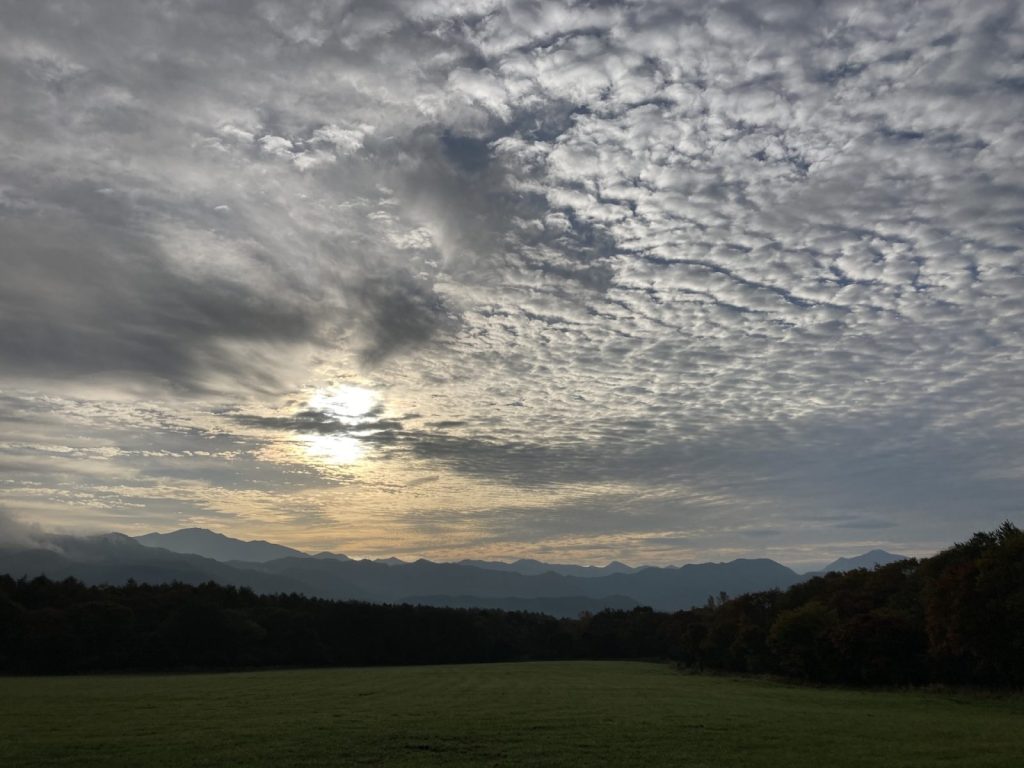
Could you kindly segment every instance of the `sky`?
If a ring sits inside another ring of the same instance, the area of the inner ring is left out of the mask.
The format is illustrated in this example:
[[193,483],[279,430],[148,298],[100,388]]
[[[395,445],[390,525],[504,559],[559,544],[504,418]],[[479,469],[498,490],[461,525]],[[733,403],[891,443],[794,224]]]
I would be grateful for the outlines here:
[[799,2],[505,2],[468,0],[265,2],[0,0],[0,508],[23,522],[61,530],[139,533],[193,526],[356,556],[482,557],[664,564],[757,556],[805,566],[876,547],[922,555],[1024,513],[1024,4],[1020,2]]

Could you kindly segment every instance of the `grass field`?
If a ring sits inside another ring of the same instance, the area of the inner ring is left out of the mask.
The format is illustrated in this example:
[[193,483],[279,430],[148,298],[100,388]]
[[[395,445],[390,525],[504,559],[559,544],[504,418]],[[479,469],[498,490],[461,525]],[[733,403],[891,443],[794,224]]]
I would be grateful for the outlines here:
[[0,766],[235,766],[460,765],[741,766],[831,767],[840,766],[1024,766],[1024,698],[816,689],[756,681],[681,674],[662,664],[573,662],[399,668],[275,671],[238,674],[56,678],[0,678]]

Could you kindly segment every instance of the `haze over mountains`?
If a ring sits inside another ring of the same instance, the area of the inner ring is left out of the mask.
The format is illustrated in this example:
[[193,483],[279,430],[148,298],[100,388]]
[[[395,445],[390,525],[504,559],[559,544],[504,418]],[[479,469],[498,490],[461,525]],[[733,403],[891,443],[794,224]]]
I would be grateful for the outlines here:
[[598,577],[618,573],[634,573],[650,566],[633,567],[614,561],[604,566],[588,566],[569,564],[553,564],[531,559],[519,559],[510,563],[498,561],[487,561],[466,559],[459,561],[459,564],[487,569],[519,573],[526,575],[536,575],[549,572],[554,572],[564,575],[584,577]]
[[[259,593],[293,592],[330,599],[527,610],[565,616],[608,608],[624,609],[640,605],[671,611],[694,607],[723,592],[731,595],[790,586],[809,577],[769,559],[740,559],[725,563],[690,564],[679,567],[632,567],[616,562],[601,567],[545,563],[526,559],[511,563],[471,560],[441,564],[422,559],[409,563],[393,558],[375,561],[353,560],[343,554],[322,552],[314,555],[265,541],[240,541],[206,529],[192,528],[165,534],[154,533],[134,538],[115,533],[100,536],[82,537],[38,534],[32,542],[0,549],[0,572],[18,577],[44,574],[54,579],[72,576],[89,584],[124,583],[129,579],[149,583],[209,581],[250,588]],[[899,560],[903,557],[878,550],[853,558],[841,558],[822,570],[846,570]]]

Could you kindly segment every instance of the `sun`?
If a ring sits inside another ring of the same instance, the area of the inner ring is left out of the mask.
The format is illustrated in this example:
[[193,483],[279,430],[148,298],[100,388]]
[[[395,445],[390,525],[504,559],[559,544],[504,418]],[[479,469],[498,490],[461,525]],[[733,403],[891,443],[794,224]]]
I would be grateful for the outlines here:
[[[356,428],[367,425],[368,419],[380,403],[378,395],[371,389],[353,385],[339,385],[316,390],[309,399],[308,406],[347,427]],[[340,434],[307,435],[302,438],[303,450],[307,459],[321,466],[351,465],[356,463],[367,453],[360,439],[344,433],[344,428]]]
[[363,456],[365,451],[360,441],[352,437],[341,435],[311,435],[303,438],[303,448],[307,458],[320,465],[349,465],[357,463]]
[[310,398],[309,405],[312,409],[320,411],[333,417],[344,423],[350,423],[368,414],[377,406],[379,399],[373,390],[362,387],[350,385],[343,385],[317,390]]

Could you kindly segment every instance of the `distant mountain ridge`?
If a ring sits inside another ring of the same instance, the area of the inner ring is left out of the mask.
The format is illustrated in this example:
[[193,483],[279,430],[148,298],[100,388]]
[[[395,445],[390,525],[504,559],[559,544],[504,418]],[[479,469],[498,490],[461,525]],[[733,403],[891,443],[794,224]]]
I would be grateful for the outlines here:
[[183,554],[193,554],[224,562],[264,562],[285,557],[307,556],[303,552],[286,546],[275,544],[262,540],[244,541],[202,528],[187,528],[168,533],[151,533],[133,538],[146,547],[159,548]]
[[[118,533],[90,537],[44,536],[31,549],[0,549],[0,571],[16,577],[44,575],[57,579],[73,576],[89,584],[122,584],[131,579],[145,583],[181,582],[195,584],[210,581],[252,589],[260,593],[296,593],[328,599],[528,610],[562,616],[642,605],[673,612],[704,604],[710,597],[786,588],[808,578],[770,559],[746,559],[668,567],[632,567],[616,562],[603,567],[549,564],[534,560],[520,560],[513,563],[467,560],[455,563],[437,563],[423,559],[408,563],[394,558],[355,561],[344,555],[324,552],[313,555],[265,541],[243,541],[202,529],[186,529],[169,534],[148,534],[135,539]],[[901,556],[876,551],[857,558],[839,559],[832,567],[858,567],[858,563]]]
[[891,553],[880,549],[875,549],[861,555],[848,558],[842,556],[814,574],[821,574],[835,572],[844,572],[861,568],[872,569],[880,565],[886,565],[908,559],[905,555]]
[[526,575],[535,575],[550,572],[566,575],[585,577],[603,576],[615,573],[633,573],[647,566],[636,568],[614,561],[605,566],[587,566],[571,564],[553,564],[531,559],[520,559],[510,563],[498,561],[490,561],[466,559],[458,561],[458,564],[493,570],[514,572]]
[[[311,554],[289,547],[261,540],[247,541],[230,537],[208,529],[193,527],[166,533],[152,533],[134,537],[137,542],[149,547],[157,547],[184,554],[196,554],[222,562],[257,563],[288,557],[309,557],[347,561],[353,559],[346,555],[327,551]],[[531,559],[521,559],[511,562],[464,559],[456,563],[485,569],[519,573],[525,575],[536,575],[548,572],[586,577],[608,575],[614,573],[633,573],[647,566],[635,568],[614,560],[606,566],[589,566],[570,564],[553,564]],[[371,561],[392,566],[410,564],[396,557],[377,558]]]
[[[188,528],[166,533],[154,533],[133,537],[144,546],[157,547],[184,554],[196,554],[226,563],[261,563],[285,557],[308,557],[341,561],[352,561],[348,555],[325,551],[311,554],[289,547],[261,540],[247,541],[236,539],[204,528]],[[618,561],[613,561],[603,566],[549,563],[529,558],[523,558],[510,562],[474,559],[463,559],[452,564],[525,575],[540,575],[546,573],[591,578],[617,574],[629,574],[652,568],[660,570],[677,570],[685,566],[671,565],[659,567],[644,565],[633,567]],[[873,567],[905,559],[905,556],[877,549],[852,557],[842,557],[820,569],[806,572],[807,577],[831,572]],[[404,561],[394,556],[364,561],[392,566],[409,565],[411,561]]]
[[573,618],[584,612],[595,613],[605,610],[630,610],[639,606],[638,602],[628,597],[618,597],[614,596],[602,599],[586,597],[486,598],[470,595],[414,595],[407,600],[411,603],[437,607],[499,609],[509,611],[523,611],[547,614],[560,617]]
[[144,546],[133,538],[115,533],[84,537],[49,535],[39,542],[39,548],[23,549],[0,549],[0,571],[15,577],[45,575],[54,579],[74,577],[88,584],[122,584],[131,579],[141,583],[167,583],[175,581],[193,584],[209,581],[250,588],[259,593],[300,592],[305,588],[303,584],[260,572],[242,569],[205,557]]

